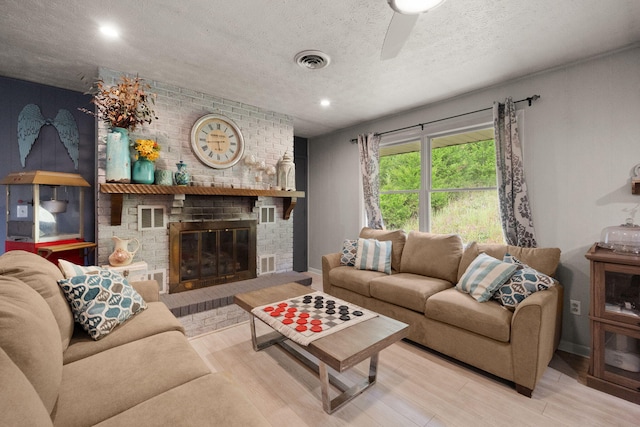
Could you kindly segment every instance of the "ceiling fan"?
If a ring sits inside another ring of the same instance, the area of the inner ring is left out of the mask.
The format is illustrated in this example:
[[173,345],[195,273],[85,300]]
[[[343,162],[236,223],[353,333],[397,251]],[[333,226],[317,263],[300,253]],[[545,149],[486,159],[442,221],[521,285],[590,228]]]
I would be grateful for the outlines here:
[[381,60],[391,59],[397,56],[400,51],[409,37],[413,28],[418,20],[419,15],[442,4],[446,0],[387,0],[388,4],[395,12],[392,18],[386,34],[381,53]]

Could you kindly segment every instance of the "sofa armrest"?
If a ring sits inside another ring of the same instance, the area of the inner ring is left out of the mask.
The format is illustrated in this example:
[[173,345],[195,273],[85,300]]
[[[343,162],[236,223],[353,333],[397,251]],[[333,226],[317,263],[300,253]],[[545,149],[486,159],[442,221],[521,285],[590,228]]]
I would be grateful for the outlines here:
[[532,391],[547,367],[558,345],[561,331],[562,313],[563,289],[561,285],[557,284],[549,289],[537,292],[526,298],[516,309],[512,318],[511,327],[511,338],[514,373],[514,381],[519,392],[530,397]]
[[323,292],[330,293],[331,285],[329,278],[329,271],[334,268],[340,266],[341,253],[333,253],[322,256],[322,266],[323,288]]
[[145,302],[155,302],[159,301],[159,286],[155,280],[146,280],[142,281],[130,282],[134,289],[141,295]]

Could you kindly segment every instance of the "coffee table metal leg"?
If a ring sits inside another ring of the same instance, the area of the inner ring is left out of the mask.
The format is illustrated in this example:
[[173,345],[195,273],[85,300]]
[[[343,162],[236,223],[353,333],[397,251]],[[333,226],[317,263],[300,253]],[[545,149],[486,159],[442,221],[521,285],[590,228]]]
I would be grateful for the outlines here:
[[330,382],[336,385],[332,380],[325,362],[318,361],[318,371],[321,384],[321,392],[323,408],[328,414],[331,414],[373,385],[375,383],[377,374],[378,354],[377,352],[370,357],[369,375],[364,381],[347,389],[339,388],[343,392],[331,400],[329,386]]
[[280,342],[286,339],[286,337],[276,331],[269,333],[259,337],[257,336],[256,331],[255,323],[256,317],[252,314],[250,314],[249,318],[252,344],[255,351],[259,351],[272,345]]

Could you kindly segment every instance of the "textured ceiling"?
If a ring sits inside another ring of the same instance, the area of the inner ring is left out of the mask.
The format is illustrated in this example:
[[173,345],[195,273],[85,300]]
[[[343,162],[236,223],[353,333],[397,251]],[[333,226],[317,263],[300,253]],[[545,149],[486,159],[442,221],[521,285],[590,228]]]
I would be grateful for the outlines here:
[[[88,88],[81,75],[91,80],[99,67],[111,68],[286,114],[292,117],[296,136],[311,137],[405,110],[640,42],[640,0],[448,0],[434,11],[421,15],[406,45],[395,59],[380,61],[380,51],[393,13],[384,0],[139,0],[105,0],[98,2],[82,0],[0,0],[0,75],[83,91]],[[307,49],[319,49],[332,57],[330,67],[320,70],[305,70],[294,64],[294,54]],[[121,39],[107,42],[98,32],[98,25],[109,22],[121,28]],[[331,99],[333,105],[324,109],[318,102],[323,98]]]

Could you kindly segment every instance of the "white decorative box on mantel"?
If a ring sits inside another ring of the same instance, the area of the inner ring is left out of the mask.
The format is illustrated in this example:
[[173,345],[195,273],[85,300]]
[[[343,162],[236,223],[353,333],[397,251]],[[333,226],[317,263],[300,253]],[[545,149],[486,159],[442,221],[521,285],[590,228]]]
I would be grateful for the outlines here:
[[123,275],[129,282],[136,281],[142,281],[148,279],[147,271],[148,267],[147,263],[143,261],[139,261],[125,266],[114,266],[106,265],[101,267],[115,271]]

